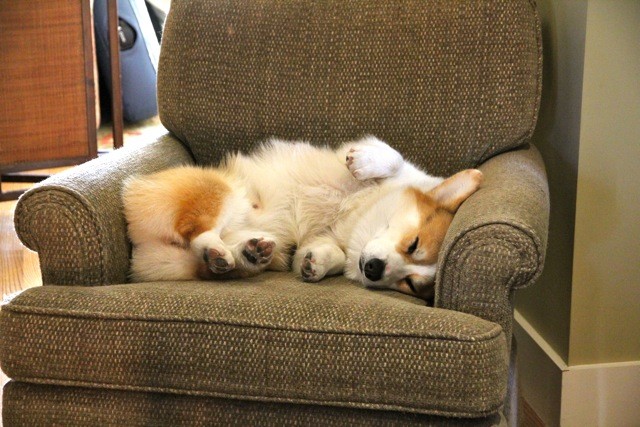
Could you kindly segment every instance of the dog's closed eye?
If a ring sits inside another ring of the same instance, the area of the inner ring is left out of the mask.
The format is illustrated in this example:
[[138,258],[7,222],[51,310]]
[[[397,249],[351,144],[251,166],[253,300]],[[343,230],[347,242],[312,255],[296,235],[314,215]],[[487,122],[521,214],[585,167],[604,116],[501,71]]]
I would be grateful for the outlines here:
[[413,254],[417,248],[417,247],[419,243],[419,239],[420,238],[416,237],[412,244],[411,244],[407,250],[408,255],[409,254]]

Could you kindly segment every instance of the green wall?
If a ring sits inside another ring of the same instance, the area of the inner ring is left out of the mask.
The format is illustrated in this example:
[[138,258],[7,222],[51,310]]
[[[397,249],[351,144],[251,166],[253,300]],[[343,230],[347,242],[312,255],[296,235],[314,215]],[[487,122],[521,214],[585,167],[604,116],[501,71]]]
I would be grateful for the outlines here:
[[544,63],[542,106],[534,143],[541,151],[546,163],[551,193],[550,235],[545,270],[537,285],[517,293],[516,308],[568,366],[640,360],[640,2],[636,0],[587,0],[538,0],[543,25]]
[[574,252],[569,355],[569,365],[622,362],[640,360],[640,2],[636,0],[590,0],[588,10],[584,73]]
[[518,292],[516,296],[516,308],[563,359],[568,362],[569,346],[574,226],[580,131],[582,92],[582,81],[587,11],[587,1],[549,0],[538,1],[538,8],[542,24],[543,40],[543,89],[539,119],[532,141],[540,150],[545,161],[550,187],[551,211],[549,237],[545,269],[539,281],[533,287]]

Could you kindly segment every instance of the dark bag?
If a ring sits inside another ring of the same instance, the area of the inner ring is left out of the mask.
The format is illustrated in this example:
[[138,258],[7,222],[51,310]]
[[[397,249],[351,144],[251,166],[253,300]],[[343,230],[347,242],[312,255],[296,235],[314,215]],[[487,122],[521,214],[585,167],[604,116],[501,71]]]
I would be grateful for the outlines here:
[[[144,0],[119,0],[118,5],[120,53],[122,84],[123,112],[124,120],[134,122],[146,119],[157,115],[157,99],[156,94],[157,68],[160,49],[157,35]],[[108,101],[105,96],[111,93],[111,81],[110,60],[108,39],[107,0],[95,0],[94,7],[94,16],[96,47],[100,78],[108,92],[101,91],[103,101]],[[102,105],[103,118],[109,115]]]

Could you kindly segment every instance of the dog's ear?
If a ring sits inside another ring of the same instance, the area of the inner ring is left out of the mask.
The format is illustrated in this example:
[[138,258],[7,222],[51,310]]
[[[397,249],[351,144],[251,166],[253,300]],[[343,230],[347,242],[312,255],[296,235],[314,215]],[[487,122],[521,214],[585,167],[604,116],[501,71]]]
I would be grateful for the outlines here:
[[476,169],[468,169],[457,173],[446,179],[427,193],[442,207],[454,214],[460,205],[472,194],[479,188],[483,180],[483,176],[482,172]]

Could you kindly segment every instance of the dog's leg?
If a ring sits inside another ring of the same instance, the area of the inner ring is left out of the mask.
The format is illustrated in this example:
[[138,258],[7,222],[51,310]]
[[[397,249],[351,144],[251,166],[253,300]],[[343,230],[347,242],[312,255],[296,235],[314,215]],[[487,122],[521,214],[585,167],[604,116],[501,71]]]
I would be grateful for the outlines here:
[[354,177],[361,181],[372,179],[389,178],[397,175],[404,163],[403,157],[394,149],[384,142],[374,137],[368,137],[355,142],[346,144],[336,152],[343,162],[344,161]]
[[217,274],[221,274],[227,272],[236,268],[236,263],[233,252],[230,248],[227,247],[220,237],[219,230],[213,229],[200,234],[190,242],[190,247],[195,256],[201,258],[212,273]]
[[197,259],[187,248],[169,244],[159,244],[156,242],[148,242],[134,246],[132,252],[131,277],[134,282],[145,281],[186,280],[192,280],[198,278],[199,274],[200,266],[204,266],[201,259]]
[[432,188],[444,180],[443,178],[431,176],[403,159],[402,155],[387,144],[372,136],[356,142],[344,145],[338,152],[339,157],[343,155],[346,165],[354,177],[361,181],[372,179],[382,179],[385,185],[397,186],[410,185],[427,190]]
[[231,232],[224,234],[224,240],[231,251],[236,262],[236,270],[240,277],[247,277],[255,275],[263,271],[269,267],[276,254],[276,239],[268,233],[250,230],[243,230]]
[[318,282],[326,276],[339,274],[343,272],[346,258],[344,251],[336,244],[335,240],[328,236],[317,236],[304,244],[298,249],[294,257],[293,264],[293,271],[301,276],[304,281],[311,282]]

